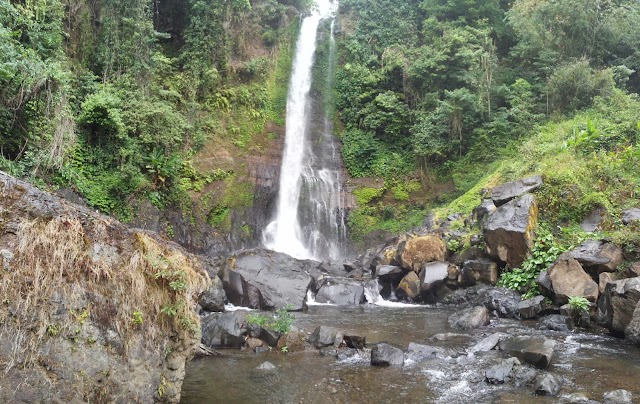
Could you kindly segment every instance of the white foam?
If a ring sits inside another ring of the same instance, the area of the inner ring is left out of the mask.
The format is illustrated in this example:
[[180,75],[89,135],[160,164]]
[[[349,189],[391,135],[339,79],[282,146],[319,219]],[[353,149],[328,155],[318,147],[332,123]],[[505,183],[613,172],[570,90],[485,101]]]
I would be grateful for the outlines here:
[[307,293],[306,298],[306,302],[307,306],[336,306],[335,304],[331,303],[320,303],[315,301],[315,297],[311,291],[312,290],[308,290]]
[[230,303],[227,304],[225,304],[225,311],[229,311],[230,312],[242,310],[243,311],[253,311],[255,310],[247,307],[236,306]]

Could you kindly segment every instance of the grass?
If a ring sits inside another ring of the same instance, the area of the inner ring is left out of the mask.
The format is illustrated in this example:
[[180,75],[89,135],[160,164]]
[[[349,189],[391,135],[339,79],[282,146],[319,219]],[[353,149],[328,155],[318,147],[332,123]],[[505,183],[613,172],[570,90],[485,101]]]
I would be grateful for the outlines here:
[[[131,340],[143,338],[148,348],[160,353],[178,341],[197,341],[199,337],[199,319],[195,312],[193,298],[209,284],[208,277],[194,257],[183,254],[180,250],[161,244],[145,233],[130,233],[120,226],[99,218],[83,222],[73,217],[58,217],[50,219],[21,220],[16,235],[17,241],[10,270],[0,273],[0,293],[3,297],[3,303],[0,307],[0,338],[10,339],[13,344],[13,354],[5,370],[15,366],[31,366],[37,360],[39,349],[45,338],[65,338],[74,341],[95,341],[95,335],[83,335],[88,324],[114,331],[122,342],[122,355],[126,355]],[[173,317],[162,314],[162,308],[168,305],[179,307]],[[59,312],[61,297],[68,312],[62,316]]]

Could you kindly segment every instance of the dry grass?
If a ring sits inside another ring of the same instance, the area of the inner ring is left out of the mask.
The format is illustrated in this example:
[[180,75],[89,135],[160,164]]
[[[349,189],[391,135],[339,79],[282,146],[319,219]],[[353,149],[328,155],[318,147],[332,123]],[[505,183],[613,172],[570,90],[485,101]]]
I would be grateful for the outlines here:
[[179,250],[162,245],[149,236],[141,233],[132,234],[118,226],[113,226],[101,219],[96,219],[84,226],[79,220],[70,218],[57,218],[49,220],[24,220],[17,231],[17,243],[9,271],[0,272],[0,295],[3,299],[0,308],[0,338],[12,338],[13,352],[8,363],[3,364],[6,371],[18,364],[29,366],[37,357],[39,348],[45,338],[65,337],[72,338],[74,331],[89,321],[105,332],[111,330],[116,332],[122,344],[124,355],[132,337],[142,335],[149,346],[162,351],[170,337],[182,340],[199,337],[199,320],[193,309],[195,296],[208,285],[209,279],[196,258],[183,254]]

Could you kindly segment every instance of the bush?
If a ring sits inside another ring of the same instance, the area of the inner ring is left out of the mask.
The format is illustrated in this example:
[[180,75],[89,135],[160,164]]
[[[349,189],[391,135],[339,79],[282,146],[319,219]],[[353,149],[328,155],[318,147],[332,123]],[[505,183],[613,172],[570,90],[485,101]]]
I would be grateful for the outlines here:
[[573,310],[581,315],[585,313],[589,310],[591,304],[585,297],[579,296],[570,296],[568,299],[568,303]]

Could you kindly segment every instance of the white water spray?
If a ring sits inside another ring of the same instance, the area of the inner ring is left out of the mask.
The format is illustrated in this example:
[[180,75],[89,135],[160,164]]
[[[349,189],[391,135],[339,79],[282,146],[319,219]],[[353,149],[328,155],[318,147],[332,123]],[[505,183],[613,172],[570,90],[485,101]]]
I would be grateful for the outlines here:
[[[342,214],[340,175],[339,164],[334,163],[340,159],[331,138],[332,127],[326,115],[322,137],[323,143],[328,144],[331,150],[315,150],[308,138],[311,115],[311,100],[309,94],[312,82],[312,70],[316,45],[318,28],[321,20],[332,16],[335,12],[337,4],[329,0],[317,0],[317,4],[311,15],[303,20],[296,48],[287,102],[286,127],[286,136],[281,169],[278,200],[275,218],[266,228],[263,233],[263,243],[267,248],[285,253],[300,259],[338,259],[342,253],[340,235],[344,233],[344,222]],[[332,26],[331,46],[334,47]]]

